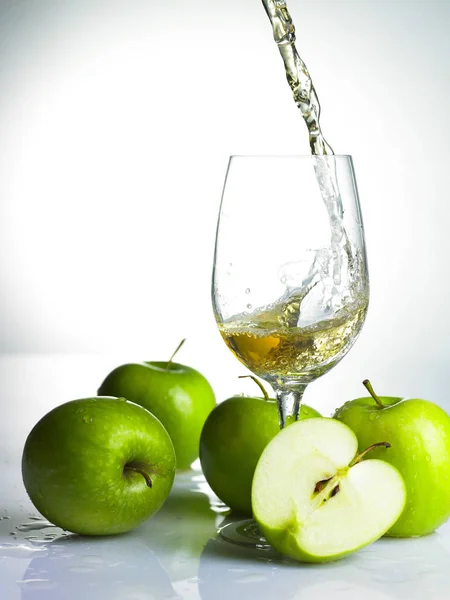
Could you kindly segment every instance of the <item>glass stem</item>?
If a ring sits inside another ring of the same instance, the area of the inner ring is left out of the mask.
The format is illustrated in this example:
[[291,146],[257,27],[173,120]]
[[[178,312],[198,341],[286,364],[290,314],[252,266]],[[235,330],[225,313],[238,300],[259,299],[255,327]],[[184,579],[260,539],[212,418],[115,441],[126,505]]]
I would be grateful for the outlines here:
[[280,388],[275,390],[278,407],[280,430],[281,429],[298,420],[299,416],[301,403],[307,384],[297,384],[295,388]]

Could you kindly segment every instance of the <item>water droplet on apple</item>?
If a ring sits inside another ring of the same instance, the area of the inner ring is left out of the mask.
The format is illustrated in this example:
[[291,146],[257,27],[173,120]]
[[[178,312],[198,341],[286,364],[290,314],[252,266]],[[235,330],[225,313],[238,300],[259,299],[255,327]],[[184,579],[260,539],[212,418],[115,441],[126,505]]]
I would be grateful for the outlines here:
[[431,456],[428,454],[426,456],[426,460],[429,462],[433,461],[432,460]]
[[375,413],[371,413],[369,417],[369,420],[373,421],[376,417],[376,414]]
[[251,304],[247,304],[247,307],[249,310],[252,309],[252,305]]

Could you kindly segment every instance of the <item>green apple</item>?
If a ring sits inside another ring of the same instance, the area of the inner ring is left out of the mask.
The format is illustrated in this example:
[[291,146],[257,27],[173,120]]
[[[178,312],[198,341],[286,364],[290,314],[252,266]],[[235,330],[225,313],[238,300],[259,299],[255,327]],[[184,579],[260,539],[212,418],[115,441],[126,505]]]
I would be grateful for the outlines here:
[[202,428],[207,417],[216,404],[214,393],[206,378],[197,371],[181,364],[175,363],[170,358],[169,362],[148,362],[124,364],[113,370],[102,383],[98,391],[99,395],[121,396],[146,408],[160,420],[168,431],[174,445],[177,461],[177,468],[181,470],[187,469],[199,457],[199,443]]
[[[361,461],[362,455],[357,455],[358,441],[352,430],[339,421],[327,418],[315,418],[294,423],[285,428],[266,446],[256,467],[252,488],[252,502],[254,517],[262,533],[275,550],[298,560],[309,562],[324,562],[341,558],[365,546],[381,537],[398,519],[405,505],[406,495],[405,485],[399,471],[386,462],[376,459]],[[390,447],[386,442],[380,442],[382,446]]]
[[432,532],[450,518],[450,417],[442,408],[428,401],[420,399],[411,399],[405,400],[398,397],[377,397],[369,383],[366,379],[364,383],[372,396],[357,399],[346,403],[334,413],[334,417],[345,423],[355,432],[361,449],[380,439],[385,439],[391,443],[393,449],[378,456],[398,468],[404,478],[407,489],[407,501],[405,509],[401,517],[389,531],[387,535],[399,537],[421,536]]
[[158,419],[144,409],[121,398],[99,397],[71,401],[56,407],[41,419],[30,432],[25,444],[22,461],[22,472],[25,488],[38,511],[54,524],[64,529],[84,535],[105,535],[121,533],[132,529],[151,516],[162,506],[172,487],[176,466],[174,449],[168,433]]
[[[254,397],[238,396],[232,397],[217,405],[205,422],[200,441],[200,459],[203,472],[208,483],[216,495],[234,511],[246,515],[252,516],[251,495],[251,486],[255,469],[262,452],[268,443],[280,430],[277,405],[275,400],[269,398],[264,388],[260,386],[265,397]],[[312,408],[302,405],[299,419],[304,419],[321,416]],[[252,377],[259,386],[259,381]]]

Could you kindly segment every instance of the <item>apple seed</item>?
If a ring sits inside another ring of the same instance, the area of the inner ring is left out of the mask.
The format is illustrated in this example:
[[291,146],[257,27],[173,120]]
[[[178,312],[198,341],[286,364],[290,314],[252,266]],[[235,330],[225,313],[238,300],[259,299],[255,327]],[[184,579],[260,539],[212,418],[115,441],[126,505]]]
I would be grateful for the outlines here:
[[317,482],[314,489],[314,493],[319,493],[325,488],[329,481],[331,481],[332,477],[329,478],[324,480],[322,480]]

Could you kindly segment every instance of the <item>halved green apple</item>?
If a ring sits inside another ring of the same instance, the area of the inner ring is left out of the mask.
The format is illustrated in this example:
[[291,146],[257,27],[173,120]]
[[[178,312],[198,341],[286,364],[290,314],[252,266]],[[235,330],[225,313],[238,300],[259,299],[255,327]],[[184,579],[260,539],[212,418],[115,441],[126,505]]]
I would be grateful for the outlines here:
[[[357,457],[358,441],[353,431],[342,423],[330,418],[316,418],[294,423],[281,431],[265,448],[256,468],[252,486],[252,504],[254,516],[263,534],[274,549],[292,558],[307,562],[324,562],[341,558],[379,539],[396,521],[402,513],[406,499],[406,491],[403,479],[398,470],[382,460],[374,459],[359,462],[365,452]],[[388,441],[380,440],[380,444],[389,447]]]

